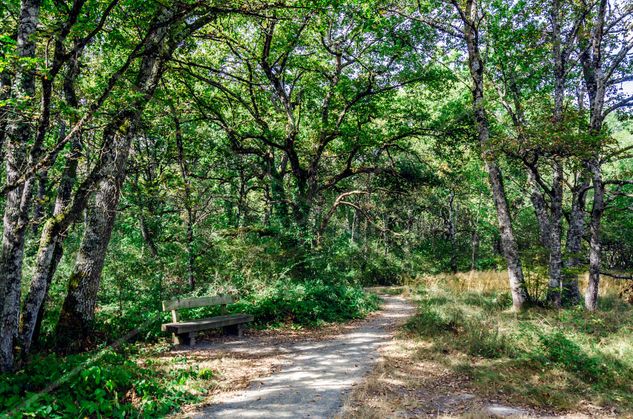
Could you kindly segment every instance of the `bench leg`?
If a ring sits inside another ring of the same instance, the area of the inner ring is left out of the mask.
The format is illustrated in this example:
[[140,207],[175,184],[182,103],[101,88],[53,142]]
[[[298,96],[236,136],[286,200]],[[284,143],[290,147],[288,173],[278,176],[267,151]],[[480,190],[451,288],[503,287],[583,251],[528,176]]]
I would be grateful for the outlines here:
[[175,334],[173,336],[173,340],[174,344],[179,345],[185,345],[194,346],[195,344],[195,334],[196,333],[192,332],[191,333]]
[[237,324],[239,325],[235,325],[227,326],[223,327],[223,331],[225,335],[235,335],[239,337],[241,337],[243,333],[243,325],[241,324]]

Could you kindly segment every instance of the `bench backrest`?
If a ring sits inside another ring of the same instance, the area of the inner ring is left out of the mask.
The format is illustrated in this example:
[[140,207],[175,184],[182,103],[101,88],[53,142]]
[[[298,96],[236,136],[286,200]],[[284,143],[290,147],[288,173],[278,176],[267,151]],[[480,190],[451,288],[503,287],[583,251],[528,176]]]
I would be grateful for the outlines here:
[[190,298],[174,299],[162,302],[163,311],[172,311],[172,318],[173,322],[178,322],[178,314],[176,310],[219,305],[225,306],[225,305],[234,303],[234,299],[229,295],[215,295],[217,296],[196,297]]

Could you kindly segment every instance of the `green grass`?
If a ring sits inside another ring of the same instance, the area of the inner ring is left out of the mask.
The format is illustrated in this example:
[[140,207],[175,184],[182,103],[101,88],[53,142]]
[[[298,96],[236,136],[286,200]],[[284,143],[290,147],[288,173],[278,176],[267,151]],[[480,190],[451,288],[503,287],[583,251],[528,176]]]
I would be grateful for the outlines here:
[[433,286],[418,288],[419,312],[406,326],[407,333],[414,338],[429,341],[417,355],[440,360],[452,369],[467,374],[478,391],[491,397],[501,394],[510,401],[555,410],[574,410],[582,400],[613,409],[619,412],[633,412],[633,307],[613,296],[602,297],[601,310],[593,314],[587,313],[581,307],[559,310],[535,308],[519,314],[511,312],[511,299],[506,293],[455,291],[437,282]]

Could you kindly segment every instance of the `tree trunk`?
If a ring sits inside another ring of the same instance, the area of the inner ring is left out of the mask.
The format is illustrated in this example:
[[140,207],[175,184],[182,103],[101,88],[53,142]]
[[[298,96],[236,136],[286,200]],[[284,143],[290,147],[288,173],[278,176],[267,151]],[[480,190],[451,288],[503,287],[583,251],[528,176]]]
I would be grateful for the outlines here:
[[289,226],[288,211],[288,205],[284,182],[284,175],[288,159],[287,156],[283,155],[279,170],[277,167],[272,156],[268,164],[269,168],[269,174],[271,181],[270,185],[271,189],[271,196],[273,201],[272,205],[273,211],[273,219],[278,222],[281,227],[286,228]]
[[74,350],[85,347],[91,329],[105,256],[114,224],[121,187],[125,177],[125,170],[132,140],[144,108],[153,95],[162,75],[164,62],[179,44],[172,39],[167,39],[171,24],[166,24],[173,16],[172,10],[165,9],[153,27],[139,69],[136,86],[140,96],[111,123],[104,134],[105,141],[112,140],[112,146],[106,150],[102,158],[103,162],[102,177],[97,186],[94,204],[88,211],[86,225],[73,271],[69,279],[68,292],[63,304],[56,332],[57,348]]
[[486,168],[489,174],[490,182],[497,211],[497,217],[500,230],[502,249],[506,260],[510,286],[513,302],[513,308],[518,311],[523,309],[524,305],[529,301],[528,293],[526,288],[521,264],[518,252],[518,248],[513,234],[509,209],[506,198],[501,173],[494,161],[486,161]]
[[477,268],[477,258],[479,246],[479,236],[476,230],[472,232],[471,243],[471,271],[475,271]]
[[585,295],[585,308],[590,311],[595,311],[597,307],[600,276],[601,250],[601,239],[600,228],[602,215],[604,211],[604,186],[602,180],[602,175],[600,163],[595,157],[588,162],[588,168],[592,175],[592,181],[594,189],[594,196],[591,214],[590,229],[589,275],[589,280]]
[[563,292],[562,299],[563,303],[573,305],[578,304],[580,300],[580,293],[578,283],[578,274],[577,270],[581,263],[581,259],[582,241],[585,229],[585,214],[586,192],[588,185],[588,181],[583,173],[582,179],[579,185],[575,187],[573,192],[571,209],[569,217],[569,227],[567,235],[565,251],[566,255],[565,264],[565,272],[563,278]]
[[[12,79],[10,74],[8,71],[0,72],[0,101],[4,101],[10,98],[11,87]],[[0,119],[0,165],[4,160],[4,146],[6,135],[6,130],[8,121],[5,113]]]
[[451,272],[455,274],[458,270],[457,257],[457,249],[456,216],[456,211],[454,207],[454,203],[455,195],[451,190],[449,198],[449,206],[448,229],[449,239],[451,246],[450,264]]
[[59,261],[63,255],[63,243],[68,229],[62,229],[56,221],[67,208],[72,194],[72,189],[76,179],[77,166],[81,151],[81,143],[78,136],[72,140],[71,148],[60,184],[52,217],[45,223],[41,236],[36,262],[36,267],[31,281],[30,288],[23,310],[21,325],[21,338],[22,350],[25,355],[29,352],[35,336],[39,334],[38,328],[41,323],[41,317],[45,300]]
[[465,10],[460,10],[460,14],[463,18],[464,28],[464,35],[467,43],[469,68],[472,80],[473,110],[478,131],[478,135],[484,161],[494,199],[504,255],[506,260],[509,278],[509,283],[513,301],[513,308],[521,311],[529,299],[524,279],[516,241],[513,234],[510,212],[503,183],[501,171],[498,166],[490,142],[489,122],[485,111],[484,92],[484,63],[480,55],[478,25],[480,21],[476,2],[468,0]]
[[[601,0],[595,4],[597,8],[590,32],[581,30],[579,38],[582,49],[580,56],[584,82],[589,100],[589,134],[600,141],[605,116],[604,112],[605,97],[609,79],[614,73],[608,69],[604,70],[604,56],[608,51],[603,41],[605,30],[607,11],[610,3],[606,0]],[[604,189],[600,157],[602,142],[598,141],[598,146],[593,152],[591,157],[585,161],[585,166],[592,178],[593,190],[593,200],[590,225],[589,274],[589,281],[585,296],[585,306],[587,310],[594,311],[597,307],[600,276],[601,252],[601,244],[600,225],[605,206]],[[588,32],[591,39],[584,38]]]
[[[11,190],[6,197],[3,224],[2,251],[0,255],[0,301],[2,301],[2,310],[0,320],[0,371],[12,370],[14,363],[14,347],[18,332],[18,324],[21,288],[24,236],[27,225],[32,183],[31,181]],[[6,184],[14,184],[19,180],[27,162],[27,146],[32,134],[31,125],[26,117],[17,116],[7,125]],[[20,58],[35,58],[35,33],[39,18],[40,0],[22,0],[17,38],[17,53]],[[11,95],[19,103],[35,97],[35,69],[24,63],[17,70]]]
[[550,247],[551,233],[551,227],[546,205],[543,194],[537,181],[536,176],[532,168],[528,168],[528,176],[532,190],[530,197],[532,203],[539,228],[539,240],[542,246],[549,251]]
[[[66,210],[71,199],[73,186],[76,180],[78,161],[81,154],[81,141],[80,134],[78,133],[72,137],[70,151],[67,157],[58,190],[52,217],[45,224],[40,239],[40,244],[36,260],[36,266],[22,313],[21,322],[20,339],[23,355],[29,354],[32,345],[37,339],[44,311],[44,305],[52,279],[63,253],[63,242],[66,236],[67,228],[62,228],[58,223],[59,218]],[[79,72],[78,52],[71,59],[68,70],[64,78],[63,88],[66,101],[70,107],[77,109],[79,105],[75,92],[74,84]],[[64,137],[64,124],[62,123],[60,138]]]
[[554,161],[554,172],[552,184],[550,230],[549,247],[549,278],[547,296],[548,302],[558,308],[561,304],[562,267],[563,269],[561,244],[562,232],[563,179],[564,174],[562,164],[558,161]]
[[103,265],[113,227],[122,184],[125,176],[125,169],[130,147],[131,139],[134,134],[137,117],[133,117],[131,122],[127,117],[123,126],[109,132],[114,136],[113,147],[104,158],[109,159],[104,166],[104,177],[98,184],[93,206],[88,208],[86,225],[77,256],[74,268],[69,279],[68,292],[63,304],[56,332],[57,346],[61,349],[79,350],[84,348],[91,329]]

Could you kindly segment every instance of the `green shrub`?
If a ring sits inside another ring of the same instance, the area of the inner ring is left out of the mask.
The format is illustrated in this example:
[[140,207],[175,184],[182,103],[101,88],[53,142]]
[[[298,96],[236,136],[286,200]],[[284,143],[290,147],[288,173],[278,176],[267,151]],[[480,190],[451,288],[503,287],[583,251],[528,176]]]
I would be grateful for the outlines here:
[[469,320],[464,327],[464,332],[462,337],[463,346],[468,354],[491,359],[498,358],[505,356],[512,356],[514,351],[507,336],[501,333],[497,327],[490,325],[481,319],[479,320]]
[[0,416],[57,418],[68,417],[151,417],[162,416],[180,408],[181,404],[194,402],[199,399],[186,385],[190,379],[211,379],[213,375],[210,370],[186,369],[172,369],[168,371],[152,368],[152,364],[142,366],[129,357],[108,349],[97,354],[84,354],[61,357],[54,354],[35,358],[21,370],[11,374],[0,375]]
[[362,288],[343,284],[327,284],[319,280],[301,283],[278,281],[274,286],[264,292],[250,295],[230,308],[233,312],[244,312],[254,315],[256,324],[265,325],[273,325],[283,323],[291,323],[299,325],[313,326],[326,322],[340,322],[363,317],[378,308],[378,300],[376,296],[365,292]]

